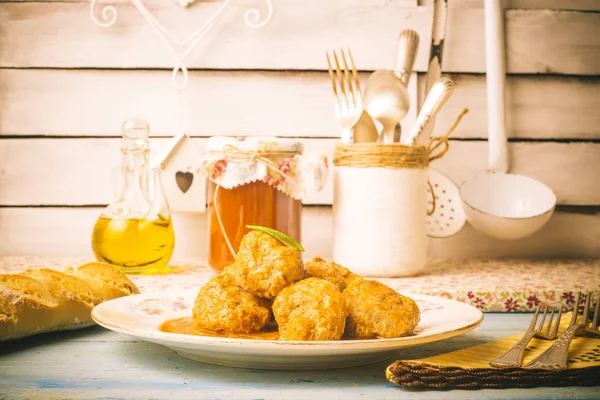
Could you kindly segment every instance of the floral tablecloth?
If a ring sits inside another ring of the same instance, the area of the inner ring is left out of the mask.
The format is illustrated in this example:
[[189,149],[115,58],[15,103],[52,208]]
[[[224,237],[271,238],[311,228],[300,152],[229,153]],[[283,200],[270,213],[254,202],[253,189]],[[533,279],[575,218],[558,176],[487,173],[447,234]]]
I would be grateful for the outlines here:
[[[586,260],[431,260],[426,271],[418,276],[409,278],[377,279],[399,291],[439,296],[468,303],[486,312],[531,312],[540,304],[562,305],[567,309],[572,309],[576,293],[591,291],[595,293],[600,292],[600,259]],[[136,283],[142,292],[147,292],[197,288],[214,274],[211,269],[199,262],[178,261],[171,264],[176,272],[163,275],[131,275],[131,279]],[[0,273],[15,273],[27,268],[43,267],[61,269],[69,265],[73,266],[92,260],[80,258],[0,257]]]

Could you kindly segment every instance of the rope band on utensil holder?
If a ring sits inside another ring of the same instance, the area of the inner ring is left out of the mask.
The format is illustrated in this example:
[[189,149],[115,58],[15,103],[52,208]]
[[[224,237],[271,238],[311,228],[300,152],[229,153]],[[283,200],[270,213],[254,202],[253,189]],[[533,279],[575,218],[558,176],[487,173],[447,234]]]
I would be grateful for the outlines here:
[[[277,164],[271,159],[274,157],[281,157],[299,155],[299,151],[244,151],[230,144],[224,146],[222,152],[210,152],[213,153],[223,154],[223,159],[229,163],[238,164],[235,168],[237,168],[244,163],[252,162],[256,163],[260,162],[281,176],[283,179],[295,184],[293,180],[281,170]],[[213,205],[219,226],[231,254],[236,258],[236,253],[224,227],[217,201],[220,185],[218,182],[214,182],[216,185],[213,196]]]
[[399,168],[422,169],[427,168],[429,164],[429,155],[427,147],[423,146],[411,146],[400,144],[355,143],[351,144],[340,144],[335,147],[333,158],[333,162],[334,166],[360,168]]
[[[430,162],[442,158],[449,149],[449,137],[459,124],[464,116],[469,111],[465,107],[445,135],[432,137],[427,146],[423,145],[386,144],[368,143],[339,144],[334,148],[333,165],[340,167],[367,168],[392,168],[423,169],[428,168]],[[428,185],[432,194],[432,209],[427,211],[428,215],[432,215],[435,211],[436,203],[435,194],[432,186],[428,180]]]

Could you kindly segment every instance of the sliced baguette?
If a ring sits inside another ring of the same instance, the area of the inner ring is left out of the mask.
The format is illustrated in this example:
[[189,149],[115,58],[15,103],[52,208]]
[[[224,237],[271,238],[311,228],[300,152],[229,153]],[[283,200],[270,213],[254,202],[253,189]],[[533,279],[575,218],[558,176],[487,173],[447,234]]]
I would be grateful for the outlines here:
[[60,298],[65,297],[78,299],[87,306],[93,308],[95,305],[100,303],[100,299],[94,295],[89,285],[80,279],[72,275],[54,270],[45,268],[40,268],[36,269],[29,269],[22,272],[18,275],[26,275],[39,280],[43,283],[54,297]]
[[72,269],[62,272],[44,268],[27,270],[18,274],[8,274],[0,275],[0,341],[16,339],[44,332],[82,328],[95,324],[90,316],[92,308],[103,301],[139,292],[138,288],[120,271],[108,264],[91,263],[82,266],[81,271]]
[[82,265],[75,271],[73,271],[73,275],[79,278],[87,283],[95,295],[102,301],[140,293],[138,288],[127,277],[124,273],[108,264],[97,262],[93,262]]
[[0,320],[0,340],[14,339],[43,332],[52,327],[57,325],[61,314],[57,314],[58,305],[55,299],[40,281],[27,276],[4,274],[0,276],[0,315],[4,315]]
[[66,329],[71,329],[93,325],[91,318],[91,311],[95,305],[100,303],[100,299],[95,296],[87,284],[81,280],[75,277],[52,269],[41,268],[39,269],[29,269],[19,274],[39,280],[45,286],[49,293],[53,296],[57,303],[57,325]]

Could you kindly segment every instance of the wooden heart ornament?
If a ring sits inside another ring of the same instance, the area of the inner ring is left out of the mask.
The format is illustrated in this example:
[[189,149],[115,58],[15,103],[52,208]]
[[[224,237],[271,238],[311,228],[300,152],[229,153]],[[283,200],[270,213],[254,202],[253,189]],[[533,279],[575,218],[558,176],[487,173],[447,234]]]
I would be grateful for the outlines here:
[[180,190],[185,194],[190,188],[193,182],[194,176],[191,172],[176,171],[175,177],[176,183]]

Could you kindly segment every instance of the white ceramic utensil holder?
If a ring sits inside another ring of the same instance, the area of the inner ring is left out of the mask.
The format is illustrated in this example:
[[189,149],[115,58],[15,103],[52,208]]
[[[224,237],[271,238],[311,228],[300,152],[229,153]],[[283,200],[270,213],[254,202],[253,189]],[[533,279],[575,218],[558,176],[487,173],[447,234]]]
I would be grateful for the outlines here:
[[[414,276],[424,269],[426,261],[427,243],[426,221],[427,215],[427,182],[428,152],[424,146],[382,145],[388,149],[382,150],[381,145],[373,144],[361,144],[364,154],[359,149],[353,150],[354,154],[341,154],[350,146],[356,148],[359,144],[337,146],[334,158],[334,189],[333,208],[334,218],[333,259],[357,274],[370,277],[391,277]],[[381,151],[389,152],[378,157]],[[364,162],[355,162],[362,160],[364,155]]]

